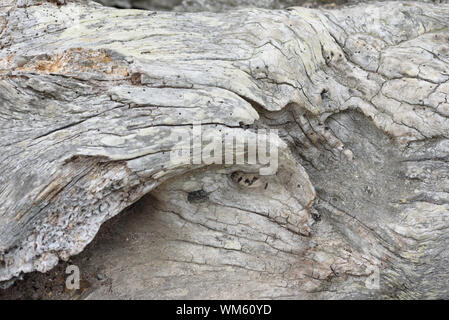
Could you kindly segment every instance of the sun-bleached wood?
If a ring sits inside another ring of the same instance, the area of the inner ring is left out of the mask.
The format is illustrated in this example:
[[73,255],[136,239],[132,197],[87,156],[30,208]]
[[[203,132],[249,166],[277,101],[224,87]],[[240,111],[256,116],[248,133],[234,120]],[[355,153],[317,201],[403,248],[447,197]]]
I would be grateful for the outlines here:
[[[58,262],[82,251],[105,221],[145,196],[154,215],[171,230],[183,230],[160,249],[160,270],[171,270],[172,286],[197,283],[214,279],[222,298],[240,297],[265,298],[332,298],[345,297],[448,298],[449,154],[449,5],[411,2],[386,2],[360,5],[334,10],[315,10],[296,7],[283,10],[249,9],[219,13],[181,13],[115,9],[84,1],[3,0],[0,7],[0,280],[5,285],[25,272],[50,270]],[[279,169],[274,175],[259,177],[265,182],[258,188],[247,188],[231,179],[232,173],[257,174],[259,165],[183,165],[170,162],[171,134],[188,134],[191,124],[200,121],[209,132],[235,133],[248,138],[256,128],[278,129],[278,136],[271,142],[279,145]],[[170,297],[153,272],[146,275],[153,297]],[[371,289],[364,284],[375,271],[380,269],[380,289]],[[206,292],[201,286],[182,297],[197,297]],[[248,284],[238,288],[236,281]]]

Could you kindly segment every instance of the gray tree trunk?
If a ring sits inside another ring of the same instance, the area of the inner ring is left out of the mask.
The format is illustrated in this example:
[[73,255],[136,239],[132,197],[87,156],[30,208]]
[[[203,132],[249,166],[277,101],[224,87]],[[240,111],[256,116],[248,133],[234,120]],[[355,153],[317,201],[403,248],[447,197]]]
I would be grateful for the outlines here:
[[[449,298],[449,234],[449,5],[409,2],[386,2],[349,7],[336,10],[315,10],[296,7],[283,10],[247,9],[222,13],[181,13],[115,9],[84,1],[5,0],[0,3],[0,276],[4,286],[23,273],[49,270],[59,262],[81,252],[106,221],[143,197],[152,222],[148,229],[152,261],[144,261],[131,253],[123,268],[131,273],[116,277],[117,297],[252,298]],[[189,136],[192,124],[202,121],[203,137],[223,139],[226,134],[252,138],[256,129],[278,129],[269,144],[279,148],[279,169],[271,175],[259,175],[260,164],[182,164],[172,161],[173,134]]]

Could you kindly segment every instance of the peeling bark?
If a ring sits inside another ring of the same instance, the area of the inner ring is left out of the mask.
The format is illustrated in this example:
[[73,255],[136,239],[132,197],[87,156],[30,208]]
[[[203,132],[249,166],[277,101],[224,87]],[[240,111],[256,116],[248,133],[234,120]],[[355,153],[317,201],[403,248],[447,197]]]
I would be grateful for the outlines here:
[[[140,279],[152,288],[147,295],[122,283],[125,297],[173,297],[169,288],[186,286],[196,288],[176,296],[186,297],[213,296],[212,291],[202,291],[201,281],[213,280],[222,298],[240,297],[263,298],[342,298],[371,297],[394,298],[448,298],[449,190],[449,48],[449,5],[411,2],[388,2],[353,6],[336,10],[316,10],[296,7],[283,10],[247,9],[222,13],[181,13],[115,9],[84,1],[51,2],[34,0],[6,0],[0,6],[0,280],[5,284],[22,274],[36,270],[43,272],[83,250],[103,223],[143,197],[154,219],[155,262]],[[170,162],[171,134],[188,135],[194,122],[201,120],[209,138],[220,132],[250,138],[256,129],[278,129],[278,135],[269,141],[279,146],[279,169],[272,175],[258,177],[259,165],[189,165]],[[375,270],[380,270],[380,289],[369,289],[364,285]],[[252,187],[238,182],[238,175],[250,175],[264,181]],[[138,261],[127,267],[142,271]],[[164,286],[158,277],[166,277],[169,285]]]

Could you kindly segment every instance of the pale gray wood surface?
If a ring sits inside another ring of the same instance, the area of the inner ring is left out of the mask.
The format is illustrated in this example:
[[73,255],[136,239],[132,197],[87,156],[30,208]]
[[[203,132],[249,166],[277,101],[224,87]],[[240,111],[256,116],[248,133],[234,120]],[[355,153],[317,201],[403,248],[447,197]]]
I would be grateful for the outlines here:
[[[169,281],[187,286],[209,280],[219,281],[221,298],[230,298],[236,290],[241,297],[264,298],[298,297],[303,298],[372,297],[415,298],[448,298],[449,153],[449,4],[393,2],[367,4],[334,10],[315,10],[296,7],[285,10],[248,9],[218,13],[185,13],[120,10],[85,1],[66,1],[64,5],[41,0],[5,0],[0,5],[0,281],[7,281],[28,272],[49,270],[59,261],[82,251],[104,222],[149,193],[153,215],[166,222],[167,232],[183,228],[160,252],[161,270],[170,270]],[[280,134],[271,142],[279,144],[279,172],[261,178],[269,187],[247,188],[229,179],[233,172],[257,173],[259,166],[177,165],[170,161],[169,153],[174,143],[168,138],[175,132],[186,134],[194,121],[202,121],[212,136],[216,128],[247,137],[253,128],[277,128]],[[168,297],[153,271],[147,275],[153,296]],[[369,290],[364,283],[377,267],[381,273],[381,289]],[[136,290],[126,290],[126,281],[123,286],[126,297],[140,296]],[[236,288],[233,279],[246,279],[248,285]],[[183,297],[201,296],[205,291],[197,289]],[[201,189],[208,196],[194,198]]]

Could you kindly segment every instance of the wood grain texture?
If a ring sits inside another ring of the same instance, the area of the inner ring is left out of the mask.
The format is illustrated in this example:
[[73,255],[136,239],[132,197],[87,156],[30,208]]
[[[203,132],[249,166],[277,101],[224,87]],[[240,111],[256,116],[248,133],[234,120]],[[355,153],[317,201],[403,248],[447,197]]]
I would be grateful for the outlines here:
[[[353,6],[336,10],[316,10],[296,7],[283,10],[249,9],[219,13],[187,13],[120,10],[85,1],[6,0],[0,6],[0,279],[4,284],[25,272],[50,270],[57,262],[83,251],[103,223],[146,195],[156,216],[170,231],[182,224],[182,232],[158,255],[171,263],[173,279],[195,281],[214,278],[219,270],[222,298],[232,297],[232,279],[242,278],[255,280],[241,291],[241,297],[264,298],[334,298],[341,297],[448,298],[449,153],[449,5],[412,2],[386,2]],[[271,141],[279,146],[279,169],[275,174],[263,177],[268,188],[246,188],[231,179],[233,172],[257,173],[259,165],[187,165],[170,162],[174,134],[186,135],[196,121],[201,121],[209,137],[223,132],[249,138],[255,128],[278,129],[278,135]],[[381,288],[376,290],[367,289],[364,284],[375,268],[381,269]],[[152,292],[164,296],[163,286],[153,283]],[[205,196],[199,202],[191,193],[203,190]],[[155,279],[155,270],[146,276]]]

